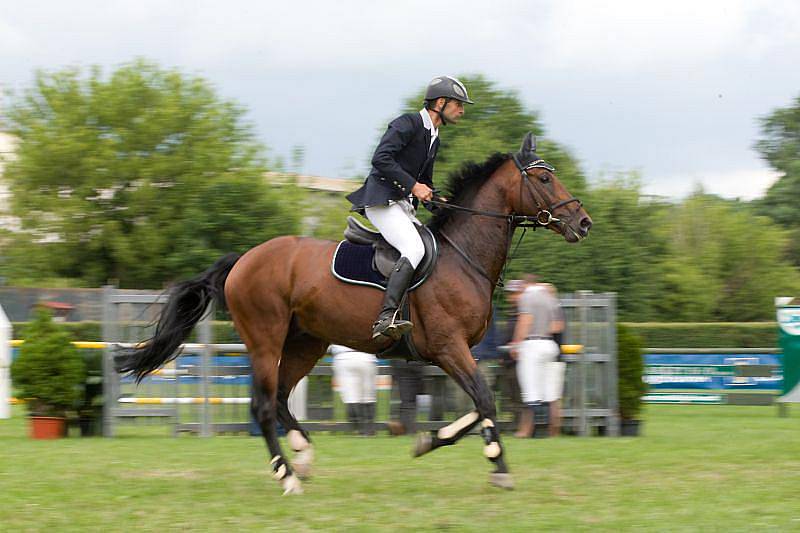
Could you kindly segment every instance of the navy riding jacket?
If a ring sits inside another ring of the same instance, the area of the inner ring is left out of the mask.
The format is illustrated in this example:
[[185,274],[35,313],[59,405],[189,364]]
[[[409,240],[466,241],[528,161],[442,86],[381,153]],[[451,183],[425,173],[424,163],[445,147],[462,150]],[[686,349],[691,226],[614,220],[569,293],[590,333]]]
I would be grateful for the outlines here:
[[424,126],[422,118],[418,112],[402,115],[391,122],[376,149],[372,159],[372,169],[361,188],[346,196],[353,206],[352,210],[362,212],[364,207],[386,205],[391,201],[396,201],[408,196],[416,182],[421,182],[432,188],[433,167],[439,144],[438,136],[431,145],[431,131]]

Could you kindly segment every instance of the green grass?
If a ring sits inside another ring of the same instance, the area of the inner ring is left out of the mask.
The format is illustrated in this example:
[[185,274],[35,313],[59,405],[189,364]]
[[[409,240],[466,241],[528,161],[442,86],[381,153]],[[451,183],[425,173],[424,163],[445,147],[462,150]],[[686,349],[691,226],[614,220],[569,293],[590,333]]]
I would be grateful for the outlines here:
[[800,417],[795,410],[789,418],[778,418],[773,407],[695,406],[649,406],[646,411],[642,438],[563,438],[544,440],[505,439],[509,463],[515,477],[516,491],[504,492],[487,485],[488,462],[482,457],[480,439],[474,436],[414,461],[409,456],[411,438],[316,435],[317,460],[314,479],[304,484],[306,493],[299,497],[282,497],[278,484],[269,477],[264,445],[260,439],[245,437],[129,437],[33,441],[26,437],[26,421],[18,407],[12,420],[0,420],[0,531],[174,530],[231,531],[256,530],[451,530],[500,531],[618,529],[668,530],[800,530]]

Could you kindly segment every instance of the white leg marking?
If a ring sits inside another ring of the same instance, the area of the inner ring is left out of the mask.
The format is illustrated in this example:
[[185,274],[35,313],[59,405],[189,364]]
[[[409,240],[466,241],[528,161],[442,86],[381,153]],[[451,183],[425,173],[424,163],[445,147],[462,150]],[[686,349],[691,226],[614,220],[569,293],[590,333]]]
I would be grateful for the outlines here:
[[296,430],[290,430],[287,435],[287,439],[292,449],[297,452],[302,451],[309,447],[310,444],[305,438],[300,431]]
[[483,428],[490,428],[495,426],[494,422],[490,419],[489,418],[485,418],[482,422],[481,424]]
[[301,480],[310,477],[312,464],[314,459],[314,453],[313,446],[310,445],[305,449],[296,453],[291,463],[294,471]]
[[449,425],[439,429],[436,436],[440,439],[450,439],[456,436],[461,431],[469,426],[478,420],[479,416],[478,411],[471,411]]
[[492,442],[484,447],[484,453],[487,458],[491,459],[495,458],[499,456],[501,452],[501,448],[498,442]]

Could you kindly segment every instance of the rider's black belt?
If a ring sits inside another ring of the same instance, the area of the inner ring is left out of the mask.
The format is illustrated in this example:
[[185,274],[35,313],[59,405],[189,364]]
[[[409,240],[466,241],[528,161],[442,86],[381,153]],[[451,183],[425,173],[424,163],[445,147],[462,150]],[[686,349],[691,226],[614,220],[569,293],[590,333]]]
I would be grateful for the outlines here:
[[553,337],[551,336],[529,336],[525,339],[528,340],[553,340]]

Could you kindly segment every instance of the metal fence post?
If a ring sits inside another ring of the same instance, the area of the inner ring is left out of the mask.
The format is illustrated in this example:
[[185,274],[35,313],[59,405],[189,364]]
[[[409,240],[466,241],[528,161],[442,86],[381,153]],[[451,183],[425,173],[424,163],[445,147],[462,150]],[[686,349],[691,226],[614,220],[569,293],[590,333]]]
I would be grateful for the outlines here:
[[617,344],[616,333],[616,293],[606,293],[607,305],[608,339],[608,352],[610,358],[608,364],[608,377],[609,389],[608,393],[609,421],[608,436],[619,436],[620,432],[618,385]]
[[115,421],[113,413],[118,397],[118,376],[114,363],[114,349],[113,342],[118,341],[118,314],[117,306],[111,301],[116,288],[107,284],[103,289],[103,307],[102,338],[106,343],[104,350],[103,363],[103,437],[113,437],[115,432]]
[[202,346],[200,392],[203,399],[202,410],[200,436],[205,437],[213,436],[211,415],[210,408],[210,379],[212,367],[214,351],[213,343],[212,322],[214,311],[214,305],[212,302],[206,311],[206,315],[199,324],[198,331],[199,342]]
[[578,417],[577,432],[579,436],[584,436],[588,435],[586,410],[587,396],[587,363],[589,337],[588,330],[588,296],[591,291],[577,291],[577,298],[581,323],[580,342],[584,348],[577,366],[578,372]]

